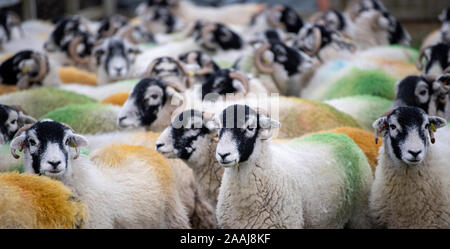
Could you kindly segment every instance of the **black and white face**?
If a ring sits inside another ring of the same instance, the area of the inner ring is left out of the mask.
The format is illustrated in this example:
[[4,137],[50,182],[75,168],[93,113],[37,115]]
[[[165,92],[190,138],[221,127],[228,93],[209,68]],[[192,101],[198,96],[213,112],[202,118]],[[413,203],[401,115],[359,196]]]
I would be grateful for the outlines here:
[[280,123],[277,121],[256,112],[256,111],[245,105],[231,105],[214,117],[212,121],[208,122],[207,126],[211,129],[217,129],[219,140],[216,151],[216,158],[220,165],[224,167],[231,167],[243,162],[251,161],[261,156],[261,143],[271,138],[274,130],[275,129],[280,127]]
[[284,74],[287,78],[299,74],[303,72],[308,71],[312,68],[312,58],[302,51],[291,47],[287,46],[281,42],[272,42],[269,50],[265,51],[263,55],[263,60],[275,66],[276,74],[280,75]]
[[[207,100],[214,101],[220,96],[224,96],[228,94],[244,94],[248,91],[245,88],[244,83],[238,79],[230,76],[230,73],[235,71],[228,69],[220,69],[210,76],[202,85],[202,100]],[[241,75],[245,78],[247,76]]]
[[[236,49],[240,49],[244,46],[242,38],[228,27],[220,23],[214,23],[216,28],[208,33],[204,36],[202,36],[202,41],[209,44],[206,48],[210,50],[220,49],[225,50]],[[205,42],[204,39],[208,40]]]
[[209,55],[204,52],[199,50],[194,50],[196,51],[192,51],[179,55],[178,59],[182,62],[188,67],[196,68],[198,69],[202,69],[207,67],[211,67],[214,71],[219,69],[219,67],[213,60]]
[[343,15],[339,12],[335,10],[330,10],[326,12],[325,13],[321,20],[323,21],[325,26],[330,29],[333,30],[337,31],[341,31],[345,29],[347,25]]
[[12,139],[19,128],[19,113],[15,110],[9,107],[4,105],[0,105],[0,145],[2,145],[8,143]]
[[204,117],[202,112],[192,109],[190,110],[186,110],[175,117],[170,126],[165,129],[156,142],[156,150],[168,158],[177,158],[199,164],[209,157],[208,152],[213,142],[213,131],[212,131],[206,127],[206,120]]
[[385,131],[383,141],[385,149],[390,157],[394,160],[410,165],[415,165],[419,164],[425,159],[430,142],[431,125],[437,129],[446,125],[446,121],[439,117],[429,116],[421,109],[414,107],[399,107],[386,117],[382,117],[375,121],[373,125],[374,128],[380,131]]
[[146,24],[148,31],[155,33],[170,33],[181,30],[183,28],[183,24],[182,20],[174,15],[169,8],[159,6],[154,8],[148,8],[143,13],[142,19]]
[[442,23],[441,29],[440,30],[441,34],[441,38],[442,42],[449,44],[450,44],[450,7],[446,9],[439,15],[439,19]]
[[[303,51],[311,53],[315,52],[316,54],[322,48],[326,46],[332,42],[332,36],[336,33],[331,30],[327,29],[325,26],[317,24],[313,25],[307,24],[300,30],[294,42],[293,46]],[[314,33],[316,31],[320,33],[320,37],[316,37]],[[315,47],[319,47],[318,51],[315,51]]]
[[359,6],[359,12],[369,11],[371,10],[375,10],[379,11],[386,12],[387,10],[381,1],[377,0],[361,0]]
[[135,60],[137,55],[142,52],[136,47],[130,44],[127,40],[114,37],[112,37],[104,40],[104,41],[99,47],[95,48],[93,52],[95,56],[96,60],[97,66],[102,68],[106,73],[108,77],[114,80],[124,79],[128,77],[130,73],[130,69]]
[[398,82],[396,86],[397,95],[396,100],[397,102],[401,102],[401,105],[412,106],[418,107],[423,109],[424,111],[428,111],[428,104],[430,100],[430,97],[433,91],[431,86],[432,82],[427,81],[427,80],[420,76],[407,76],[407,77]]
[[[35,77],[39,73],[40,67],[39,62],[33,57],[35,52],[31,50],[24,50],[17,53],[12,57],[5,61],[0,65],[0,76],[2,83],[9,84],[16,84],[26,77],[26,76],[31,77]],[[47,65],[47,71],[49,66]],[[46,55],[39,55],[42,56]]]
[[85,25],[82,25],[82,20],[80,16],[70,17],[62,18],[56,25],[53,31],[47,40],[44,45],[44,49],[48,52],[63,51],[67,50],[69,44],[78,33],[87,33],[88,31]]
[[13,154],[17,150],[24,150],[24,167],[26,173],[41,174],[50,177],[60,179],[71,175],[72,170],[71,163],[74,158],[78,157],[79,153],[76,147],[82,147],[87,145],[87,139],[80,135],[76,134],[70,129],[59,123],[49,120],[41,120],[17,137],[13,139],[10,146]]
[[444,71],[444,70],[450,66],[450,46],[444,43],[440,43],[424,49],[424,54],[425,62],[423,70],[425,74],[437,75],[441,75]]
[[184,85],[185,77],[187,76],[183,67],[184,65],[179,61],[171,57],[165,56],[154,59],[152,63],[154,65],[152,71],[148,72],[150,77],[155,77],[159,78]]
[[302,28],[303,24],[303,22],[301,18],[294,9],[288,6],[283,6],[285,7],[280,14],[280,22],[284,24],[286,31],[292,33],[296,33]]
[[120,111],[118,117],[118,125],[123,128],[140,127],[150,127],[156,123],[165,122],[170,119],[173,110],[175,109],[181,104],[183,97],[178,91],[168,85],[162,80],[158,78],[144,78],[134,87],[129,97]]

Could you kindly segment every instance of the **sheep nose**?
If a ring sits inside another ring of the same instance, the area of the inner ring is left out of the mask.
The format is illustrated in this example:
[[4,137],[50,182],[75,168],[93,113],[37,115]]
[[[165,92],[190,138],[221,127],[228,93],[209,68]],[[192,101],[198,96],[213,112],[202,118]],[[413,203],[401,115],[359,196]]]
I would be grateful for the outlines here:
[[421,150],[416,151],[408,150],[408,154],[409,152],[415,159],[421,152]]
[[157,152],[159,148],[160,149],[163,145],[164,147],[164,143],[158,143],[156,144],[156,148]]
[[119,123],[120,123],[128,117],[119,117]]
[[48,161],[49,164],[52,165],[52,166],[55,170],[59,165],[61,162],[62,161]]
[[222,159],[223,160],[225,160],[226,157],[230,155],[230,153],[223,153],[225,154],[218,153],[219,155]]
[[116,73],[120,73],[122,70],[122,69],[120,66],[119,68],[115,68],[115,70],[118,72]]

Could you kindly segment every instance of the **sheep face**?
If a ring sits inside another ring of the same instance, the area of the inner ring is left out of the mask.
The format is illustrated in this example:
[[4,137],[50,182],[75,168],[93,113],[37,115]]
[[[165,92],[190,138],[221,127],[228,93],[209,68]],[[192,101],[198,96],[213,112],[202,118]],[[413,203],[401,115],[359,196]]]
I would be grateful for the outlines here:
[[442,23],[441,29],[440,30],[441,34],[441,38],[442,42],[449,44],[450,44],[450,7],[446,9],[439,15],[439,19]]
[[44,55],[40,53],[29,50],[25,50],[17,53],[12,57],[7,60],[0,65],[0,80],[5,84],[17,85],[21,89],[27,88],[36,85],[42,85],[42,81],[49,72],[49,65],[48,58]]
[[287,32],[292,33],[296,33],[303,27],[303,22],[301,18],[294,9],[286,5],[281,5],[277,4],[266,9],[266,10],[256,14],[252,17],[249,26],[256,30],[263,30],[269,28],[281,28]]
[[311,56],[317,54],[319,50],[326,46],[332,42],[332,36],[334,32],[321,25],[315,25],[307,24],[300,30],[296,39],[294,42],[293,46],[305,52]]
[[156,150],[168,158],[179,158],[191,162],[195,165],[201,164],[209,156],[205,156],[211,149],[211,145],[213,142],[213,131],[207,128],[206,125],[207,119],[205,119],[203,113],[199,111],[191,109],[192,110],[187,110],[176,116],[170,126],[165,129],[156,142]]
[[127,78],[130,74],[130,69],[135,60],[136,56],[140,53],[139,49],[133,46],[126,40],[118,38],[112,37],[113,38],[108,38],[98,47],[94,49],[93,53],[95,56],[97,65],[100,70],[104,71],[110,80],[118,80]]
[[179,55],[178,59],[185,64],[186,68],[190,71],[195,73],[196,82],[202,82],[208,78],[211,74],[220,69],[220,68],[212,59],[209,55],[204,52],[198,50],[196,51],[192,51]]
[[169,82],[173,82],[184,86],[189,88],[188,76],[189,78],[188,72],[183,63],[178,60],[167,56],[163,56],[165,57],[160,57],[155,59],[151,64],[148,69],[146,75],[149,77],[157,77]]
[[69,127],[51,120],[43,120],[38,122],[23,132],[11,142],[11,153],[16,157],[15,150],[24,150],[24,167],[26,173],[42,174],[53,178],[60,179],[64,177],[70,177],[72,171],[71,162],[79,156],[79,152],[78,147],[87,146],[87,140],[82,136],[77,134]]
[[183,26],[183,22],[179,18],[172,14],[171,10],[168,8],[159,6],[155,8],[147,8],[141,15],[142,19],[146,26],[148,31],[155,33],[171,33],[180,30]]
[[77,33],[82,32],[88,32],[86,26],[82,24],[82,19],[78,16],[73,16],[75,17],[64,18],[59,21],[56,25],[54,29],[47,40],[44,45],[44,49],[48,52],[65,51],[68,45]]
[[409,165],[415,165],[419,164],[425,159],[430,142],[430,138],[434,142],[432,134],[434,129],[445,126],[446,122],[445,120],[439,117],[429,116],[421,109],[414,107],[398,107],[385,117],[382,117],[375,121],[373,125],[376,131],[384,132],[383,141],[385,150],[392,160]]
[[203,25],[201,32],[200,41],[203,46],[207,49],[213,51],[220,49],[222,50],[239,49],[243,47],[244,43],[241,37],[236,33],[226,26],[220,23],[211,23]]
[[97,35],[99,39],[113,36],[119,29],[127,25],[128,21],[126,17],[119,15],[115,15],[101,21],[99,27],[97,31]]
[[224,167],[231,167],[249,161],[255,160],[264,153],[262,144],[268,139],[272,137],[274,129],[281,127],[279,122],[259,113],[245,105],[233,105],[228,107],[221,113],[215,116],[212,121],[208,122],[208,127],[212,129],[217,129],[219,140],[216,152],[216,158],[220,165]]
[[21,111],[5,105],[0,105],[0,145],[5,144],[11,141],[18,130],[25,124],[32,123],[36,122],[36,120],[30,116],[26,115]]
[[[202,85],[202,100],[214,101],[220,96],[224,96],[228,94],[246,94],[248,91],[248,77],[232,70],[228,69],[222,69],[217,71],[208,78]],[[238,75],[238,77],[235,76]]]
[[394,106],[413,106],[418,107],[427,112],[429,111],[429,105],[430,97],[433,92],[432,83],[426,79],[420,76],[409,76],[404,79],[398,82],[396,86],[397,95],[396,100]]
[[156,78],[144,78],[134,87],[132,92],[120,111],[118,117],[118,125],[123,128],[147,126],[148,127],[157,126],[165,124],[170,118],[175,109],[181,105],[183,97],[179,92],[179,89],[176,89],[160,79]]
[[343,14],[335,10],[330,10],[326,12],[325,12],[319,23],[323,24],[326,27],[332,30],[338,31],[342,31],[346,28],[347,24]]
[[444,43],[440,43],[426,48],[421,52],[421,55],[419,57],[418,66],[420,70],[422,67],[422,58],[424,58],[424,64],[423,71],[425,74],[438,75],[442,74],[450,65],[450,46]]

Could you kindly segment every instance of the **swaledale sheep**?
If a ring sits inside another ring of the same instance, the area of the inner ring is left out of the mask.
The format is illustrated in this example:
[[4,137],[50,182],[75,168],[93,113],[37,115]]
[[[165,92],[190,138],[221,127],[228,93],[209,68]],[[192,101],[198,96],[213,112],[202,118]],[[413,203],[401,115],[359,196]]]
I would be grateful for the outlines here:
[[190,228],[186,211],[183,206],[181,198],[176,190],[172,168],[164,160],[158,153],[144,147],[123,145],[110,145],[95,152],[90,159],[84,155],[80,155],[78,147],[85,147],[88,141],[84,137],[73,132],[71,128],[50,120],[43,120],[35,124],[17,136],[11,143],[11,152],[16,158],[15,150],[24,150],[24,165],[26,173],[45,175],[63,182],[68,188],[72,190],[77,198],[88,207],[88,215],[86,221],[86,228]]
[[18,130],[27,124],[36,122],[36,119],[30,116],[26,115],[26,113],[18,107],[14,106],[9,106],[0,104],[0,145],[6,144],[11,141]]
[[345,227],[362,228],[371,227],[367,213],[368,199],[372,177],[371,169],[364,154],[352,140],[345,135],[333,134],[318,134],[280,144],[271,143],[271,138],[275,129],[280,127],[280,123],[246,106],[234,105],[215,116],[208,126],[217,129],[219,138],[216,153],[216,158],[220,165],[225,168],[219,193],[217,208],[218,223],[220,228],[339,228]]
[[293,33],[297,33],[303,26],[303,21],[301,17],[297,14],[296,10],[286,5],[277,4],[272,6],[268,7],[256,14],[252,16],[248,25],[247,31],[250,32],[250,35],[254,35],[256,33],[267,29],[274,28],[283,30],[284,32]]
[[86,222],[87,210],[84,204],[79,201],[68,188],[58,181],[52,180],[46,177],[28,174],[8,173],[2,173],[0,176],[0,229],[68,229],[83,228]]
[[[449,191],[450,183],[450,175],[448,157],[448,136],[441,139],[438,131],[436,145],[430,145],[430,139],[433,144],[435,140],[433,133],[439,128],[445,126],[446,121],[440,117],[428,116],[422,109],[415,107],[400,107],[395,109],[389,114],[376,120],[373,125],[377,132],[383,132],[383,143],[379,151],[378,164],[370,196],[370,212],[375,226],[383,228],[416,228],[450,228],[450,195]],[[442,132],[448,133],[448,130]]]
[[360,127],[358,123],[348,115],[340,112],[328,105],[318,102],[305,100],[292,97],[290,98],[286,97],[250,96],[243,98],[229,100],[212,102],[194,101],[190,99],[184,98],[181,91],[172,85],[155,78],[147,78],[140,81],[135,87],[119,113],[118,123],[121,128],[131,128],[144,127],[153,131],[161,131],[170,125],[171,118],[185,110],[190,109],[198,109],[213,113],[226,107],[231,104],[241,103],[256,107],[261,107],[271,112],[271,115],[279,115],[280,119],[284,124],[280,131],[279,138],[289,138],[301,136],[306,133],[343,126]]
[[442,23],[440,30],[438,30],[434,31],[425,38],[422,43],[421,48],[422,49],[439,43],[443,43],[450,44],[450,7],[448,8],[443,10],[439,16],[438,18]]
[[58,72],[54,63],[51,63],[46,55],[32,50],[24,50],[17,53],[12,57],[1,63],[0,68],[0,84],[14,85],[19,89],[25,89],[37,86],[48,86],[46,87],[58,86],[61,82],[59,78]]
[[427,75],[432,75],[437,76],[443,74],[441,73],[450,72],[450,45],[442,43],[438,43],[438,44],[423,48],[419,55],[416,65],[419,70],[422,70],[423,73]]

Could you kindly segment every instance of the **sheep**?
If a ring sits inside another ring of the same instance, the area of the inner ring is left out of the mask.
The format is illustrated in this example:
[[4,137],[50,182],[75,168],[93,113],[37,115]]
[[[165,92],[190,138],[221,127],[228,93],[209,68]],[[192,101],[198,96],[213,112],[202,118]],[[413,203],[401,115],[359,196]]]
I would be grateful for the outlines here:
[[194,72],[194,77],[192,77],[192,85],[199,83],[203,83],[211,74],[220,69],[220,68],[208,54],[199,50],[190,51],[179,55],[178,59],[185,64],[185,67],[190,71]]
[[26,173],[44,175],[60,181],[72,191],[78,199],[88,207],[88,215],[86,221],[86,228],[190,228],[187,215],[178,193],[175,188],[174,176],[171,168],[158,153],[144,147],[124,145],[110,145],[94,152],[90,157],[80,155],[78,147],[84,147],[88,142],[86,138],[74,132],[71,128],[59,123],[49,120],[42,120],[20,133],[11,143],[11,154],[17,157],[15,150],[24,150],[24,164]]
[[44,44],[44,49],[53,60],[59,65],[70,66],[74,65],[85,68],[90,71],[93,71],[94,66],[91,57],[92,51],[96,43],[96,39],[90,32],[87,21],[78,16],[72,17],[65,17],[58,21],[54,29]]
[[4,173],[0,174],[0,229],[68,229],[83,228],[87,214],[85,205],[78,200],[69,189],[64,186],[61,182],[50,179],[46,177],[28,174],[19,174],[15,172],[13,173]]
[[368,199],[372,177],[371,169],[364,154],[352,140],[345,135],[335,134],[318,134],[280,144],[272,143],[271,138],[275,129],[281,127],[279,122],[244,105],[232,105],[215,116],[208,126],[218,131],[219,139],[216,152],[216,159],[224,170],[218,198],[217,209],[218,226],[221,228],[341,228],[345,226],[357,228],[370,228],[370,221],[367,215]]
[[195,99],[183,98],[182,91],[177,86],[155,78],[147,78],[140,81],[134,88],[130,96],[121,109],[117,121],[120,128],[131,128],[142,127],[154,131],[160,131],[166,128],[170,123],[170,119],[185,110],[190,109],[203,109],[214,114],[218,108],[222,108],[234,103],[246,103],[253,106],[259,106],[272,111],[274,115],[276,111],[285,125],[281,130],[280,138],[296,137],[306,133],[325,129],[329,129],[342,126],[360,127],[354,119],[328,105],[319,102],[311,101],[295,98],[280,97],[276,95],[271,97],[266,95],[262,96],[251,95],[244,98],[236,98],[228,99],[212,102],[202,101]]
[[423,75],[424,74],[437,76],[450,70],[450,45],[442,43],[438,43],[438,44],[423,48],[418,57],[416,65],[419,70],[422,70]]
[[438,18],[442,23],[440,30],[433,31],[433,32],[426,37],[422,43],[421,48],[422,49],[439,43],[443,43],[450,44],[450,7],[448,8],[443,10],[439,16]]
[[140,18],[141,23],[145,26],[146,30],[153,33],[171,33],[179,31],[183,28],[184,24],[182,20],[174,14],[172,10],[165,6],[159,6],[155,7],[150,8],[146,7],[143,8],[138,6],[137,13]]
[[164,57],[159,57],[153,60],[149,66],[145,75],[147,77],[157,77],[170,82],[177,84],[182,88],[190,88],[192,84],[192,78],[191,77],[194,72],[189,70],[184,64],[184,63],[177,59],[167,56],[162,56]]
[[351,2],[347,5],[347,6],[344,13],[348,16],[353,20],[354,20],[363,12],[372,10],[376,10],[384,12],[388,11],[387,10],[383,3],[379,0],[355,0]]
[[132,45],[126,40],[114,37],[110,37],[105,39],[101,44],[94,48],[93,53],[96,61],[98,85],[101,85],[126,79],[133,76],[133,66],[136,56],[142,52],[139,48]]
[[248,33],[251,35],[257,32],[272,28],[282,29],[284,32],[291,33],[296,33],[303,27],[304,23],[302,19],[292,7],[285,5],[280,4],[276,4],[269,7],[253,15],[248,25]]
[[351,116],[360,124],[362,128],[369,131],[373,131],[372,123],[380,116],[390,109],[393,103],[393,102],[387,99],[381,97],[366,95],[355,95],[357,96],[352,96],[334,99],[325,101],[325,103],[337,109],[338,110]]
[[73,104],[85,104],[98,102],[96,100],[80,94],[63,90],[52,88],[35,88],[31,89],[13,93],[2,95],[0,97],[0,103],[7,105],[17,105],[22,107],[30,116],[35,117],[40,117],[45,114],[49,112],[58,108]]
[[435,142],[433,131],[446,125],[446,121],[439,117],[427,115],[424,111],[416,107],[398,107],[386,116],[381,117],[373,123],[376,133],[384,132],[382,145],[379,151],[378,164],[370,196],[370,213],[373,218],[373,222],[376,227],[404,229],[409,228],[450,228],[449,197],[449,170],[447,150],[448,146],[448,140],[441,143],[439,138],[436,145],[429,145]]
[[16,27],[18,27],[21,32],[21,33],[23,37],[24,33],[21,24],[21,20],[19,16],[15,13],[11,11],[6,11],[0,10],[0,52],[3,48],[3,44],[11,41],[12,37],[12,29]]
[[15,85],[19,89],[25,89],[37,86],[43,86],[54,87],[60,85],[61,83],[56,67],[53,62],[52,64],[46,55],[32,50],[24,50],[17,53],[13,56],[0,64],[0,83],[8,85]]
[[446,111],[445,109],[450,87],[447,85],[450,78],[450,74],[440,76],[438,79],[428,76],[417,76],[413,75],[407,77],[396,84],[396,88],[397,96],[393,104],[392,108],[403,106],[411,106],[418,107],[425,111],[429,115],[434,116],[436,115],[445,118]]
[[62,85],[60,87],[61,90],[69,91],[90,97],[99,101],[103,100],[112,95],[117,93],[126,92],[130,92],[133,88],[140,80],[131,79],[129,80],[125,80],[105,85],[97,86],[82,85],[78,84]]
[[114,36],[120,29],[128,25],[128,19],[121,15],[116,15],[118,14],[111,16],[100,21],[99,26],[97,30],[97,40],[104,39]]
[[12,140],[17,131],[22,127],[27,124],[36,122],[36,119],[26,114],[20,107],[14,106],[9,106],[0,104],[0,145],[8,143]]
[[339,32],[343,34],[347,37],[352,37],[353,27],[353,22],[349,16],[334,9],[332,9],[322,12],[318,12],[309,18],[309,22],[313,24],[320,24],[326,27],[331,30]]
[[273,41],[261,45],[253,52],[245,54],[236,65],[236,70],[246,73],[251,74],[260,80],[269,92],[277,92],[284,95],[293,96],[299,96],[301,90],[304,86],[308,72],[312,70],[312,59],[306,54],[293,48],[287,46],[281,42]]

